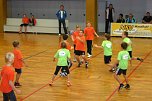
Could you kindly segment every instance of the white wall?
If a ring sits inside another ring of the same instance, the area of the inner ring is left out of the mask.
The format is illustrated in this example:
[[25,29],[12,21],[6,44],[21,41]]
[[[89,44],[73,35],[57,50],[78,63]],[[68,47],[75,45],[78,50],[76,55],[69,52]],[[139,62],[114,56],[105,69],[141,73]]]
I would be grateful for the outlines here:
[[146,12],[150,12],[152,16],[152,0],[146,0],[147,2],[146,8]]
[[[8,2],[8,17],[20,17],[20,19],[25,12],[29,16],[31,12],[33,14],[37,17],[35,18],[43,18],[52,19],[56,19],[56,15],[55,15],[59,8],[59,5],[63,4],[65,7],[66,12],[67,10],[68,15],[69,25],[69,29],[74,29],[76,24],[78,24],[82,26],[84,29],[85,25],[86,16],[85,18],[84,14],[86,14],[86,0],[7,0]],[[108,2],[113,4],[114,7],[116,12],[115,15],[115,22],[117,18],[119,14],[119,13],[123,13],[125,15],[130,13],[134,14],[135,18],[136,18],[138,23],[142,22],[141,21],[141,20],[147,11],[151,12],[151,16],[152,14],[152,0],[98,0],[98,14],[100,14],[100,16],[98,16],[98,31],[103,32],[104,32],[104,27],[105,21],[104,23],[105,11],[105,1],[109,1]],[[71,13],[71,17],[70,15]]]
[[59,9],[59,7],[62,3],[65,7],[66,12],[67,10],[68,15],[67,19],[69,20],[69,29],[74,29],[76,24],[78,24],[82,26],[83,28],[85,25],[85,19],[86,19],[84,15],[86,11],[85,0],[8,0],[8,17],[12,17],[19,18],[17,17],[21,18],[23,14],[27,14],[29,17],[31,13],[37,18],[56,19],[56,13]]

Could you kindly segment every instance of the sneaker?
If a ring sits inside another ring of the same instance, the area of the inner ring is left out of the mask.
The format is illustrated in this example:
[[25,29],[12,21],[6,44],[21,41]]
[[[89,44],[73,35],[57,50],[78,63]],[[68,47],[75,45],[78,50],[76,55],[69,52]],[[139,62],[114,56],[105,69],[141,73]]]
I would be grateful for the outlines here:
[[86,64],[86,68],[88,68],[88,62],[84,63]]
[[113,72],[111,68],[109,71],[109,72]]
[[23,86],[19,83],[15,82],[14,85],[16,87],[18,87]]
[[142,62],[145,60],[141,58],[138,58],[136,59]]
[[78,67],[82,66],[81,65],[81,62],[79,62]]
[[120,84],[118,91],[124,87],[124,84]]
[[62,77],[65,75],[61,72],[60,75]]
[[52,86],[53,85],[53,81],[52,80],[49,84],[49,86]]
[[88,57],[87,55],[88,58],[92,57],[92,55],[88,53]]
[[126,84],[125,88],[128,89],[130,89],[130,85],[128,84]]
[[71,82],[69,81],[67,81],[67,86],[69,86],[67,87],[72,86]]
[[115,73],[115,71],[116,71],[114,67],[108,71],[111,72]]
[[73,61],[74,62],[78,61],[74,58]]
[[115,68],[112,68],[112,72],[115,73],[116,72]]

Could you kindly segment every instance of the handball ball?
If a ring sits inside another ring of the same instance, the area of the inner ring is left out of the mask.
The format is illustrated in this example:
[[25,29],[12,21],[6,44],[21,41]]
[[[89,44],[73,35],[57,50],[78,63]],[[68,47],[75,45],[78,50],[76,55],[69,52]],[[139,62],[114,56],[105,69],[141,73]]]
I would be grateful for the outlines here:
[[69,33],[71,36],[74,32],[74,30],[70,30]]

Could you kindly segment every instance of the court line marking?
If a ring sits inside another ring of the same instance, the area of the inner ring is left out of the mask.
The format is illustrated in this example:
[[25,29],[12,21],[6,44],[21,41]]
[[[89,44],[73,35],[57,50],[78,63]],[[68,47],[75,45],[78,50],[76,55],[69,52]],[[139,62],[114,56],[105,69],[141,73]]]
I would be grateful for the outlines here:
[[[136,68],[140,68],[138,67],[143,63],[145,62],[139,62],[141,63],[138,63],[136,67],[131,71],[127,77],[128,78],[138,69]],[[109,101],[116,92],[117,91],[118,91],[119,86],[107,97],[106,101]],[[152,53],[152,50],[151,50],[147,53],[146,54],[144,58],[144,61],[146,60],[148,56]],[[122,83],[124,83],[126,81],[124,80]]]
[[[34,91],[23,98],[20,99],[20,101],[22,101],[31,96],[42,89],[50,85],[49,84],[48,82],[47,84],[46,84]],[[99,53],[91,57],[94,58],[101,54],[103,51],[100,51]],[[77,68],[77,66],[73,68],[71,68],[70,72],[71,72]],[[57,78],[56,76],[56,79],[54,81],[58,80],[60,77],[59,75]]]
[[49,51],[47,50],[49,49],[45,50],[37,53],[29,56],[23,59],[24,60],[26,60],[33,57],[46,52],[47,51]]

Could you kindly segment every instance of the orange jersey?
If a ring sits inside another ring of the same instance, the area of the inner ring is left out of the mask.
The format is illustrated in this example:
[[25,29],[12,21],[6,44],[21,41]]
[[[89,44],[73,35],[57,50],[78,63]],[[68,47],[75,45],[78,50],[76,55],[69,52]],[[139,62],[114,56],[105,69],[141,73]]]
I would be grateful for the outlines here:
[[22,19],[23,24],[29,24],[29,18],[27,17],[23,18]]
[[17,49],[14,49],[13,51],[15,58],[14,56],[14,60],[13,67],[17,69],[21,69],[23,66],[23,62],[22,61],[23,57],[21,51]]
[[14,79],[14,70],[12,66],[3,66],[2,69],[0,76],[1,74],[1,78],[0,91],[2,91],[4,93],[8,93],[12,91],[13,90],[11,86],[9,85],[9,81],[12,81],[13,83]]
[[84,41],[84,42],[79,41],[81,40],[76,39],[76,46],[75,50],[84,51],[85,51],[85,42],[84,44],[85,40],[85,37],[83,36],[78,38],[80,38],[80,39]]
[[[67,48],[65,49],[68,49],[70,51],[71,50],[71,46],[69,42],[65,41],[64,41],[66,44]],[[61,48],[61,42],[59,45],[59,48]]]
[[86,27],[84,30],[84,32],[86,36],[86,40],[93,40],[94,38],[95,31],[93,27]]
[[76,38],[79,34],[79,32],[78,31],[74,31],[74,33],[72,35],[74,40],[74,44],[76,44]]

